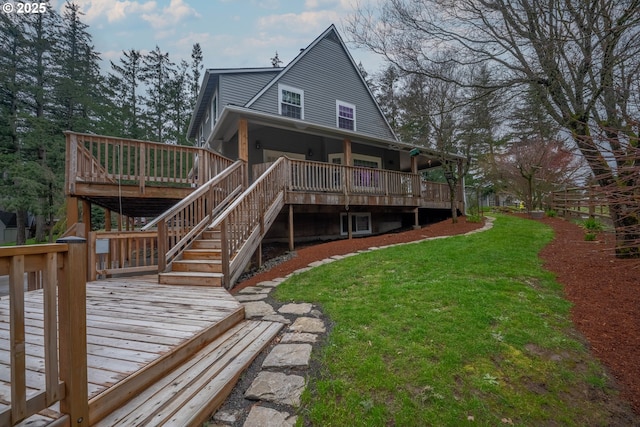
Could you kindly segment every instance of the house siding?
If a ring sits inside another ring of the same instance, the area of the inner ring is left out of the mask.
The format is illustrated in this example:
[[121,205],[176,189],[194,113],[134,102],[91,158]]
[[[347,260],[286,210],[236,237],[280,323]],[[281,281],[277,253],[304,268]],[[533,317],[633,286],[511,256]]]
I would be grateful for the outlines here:
[[220,75],[219,91],[220,95],[219,104],[220,111],[225,106],[231,104],[240,106],[244,106],[247,102],[278,74],[278,70],[271,73],[267,72],[251,73],[226,74]]
[[387,124],[346,52],[334,34],[330,32],[306,53],[272,86],[258,99],[252,104],[251,108],[273,114],[278,114],[278,83],[304,90],[304,120],[326,126],[336,127],[336,100],[354,104],[356,108],[356,132],[384,138],[395,139]]

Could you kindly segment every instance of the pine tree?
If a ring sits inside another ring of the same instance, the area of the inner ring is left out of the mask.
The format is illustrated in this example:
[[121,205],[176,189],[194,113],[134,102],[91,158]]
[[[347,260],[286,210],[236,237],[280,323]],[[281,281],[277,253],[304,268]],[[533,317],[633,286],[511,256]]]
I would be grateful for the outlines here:
[[150,123],[150,138],[159,142],[165,142],[165,136],[167,129],[167,115],[168,83],[174,70],[173,68],[174,64],[169,60],[169,54],[162,52],[157,45],[154,50],[143,56],[143,67],[141,69],[144,81],[148,88],[146,101],[147,111]]
[[166,99],[168,108],[167,115],[170,121],[171,127],[168,131],[168,135],[166,142],[182,145],[188,144],[186,137],[187,128],[189,123],[191,108],[188,73],[189,69],[189,64],[183,60],[173,72],[167,85],[167,95]]
[[199,43],[195,43],[192,48],[191,59],[192,57],[191,68],[192,75],[191,86],[191,103],[190,103],[192,110],[195,106],[199,90],[200,83],[201,71],[203,67],[202,63],[203,59],[202,49]]
[[111,63],[111,68],[115,73],[109,74],[109,80],[113,95],[112,99],[117,111],[115,114],[116,119],[119,123],[120,135],[124,137],[128,137],[136,139],[141,139],[145,137],[144,127],[141,109],[141,104],[144,103],[144,99],[139,93],[138,88],[142,81],[142,56],[139,50],[132,49],[128,51],[124,51],[119,64]]

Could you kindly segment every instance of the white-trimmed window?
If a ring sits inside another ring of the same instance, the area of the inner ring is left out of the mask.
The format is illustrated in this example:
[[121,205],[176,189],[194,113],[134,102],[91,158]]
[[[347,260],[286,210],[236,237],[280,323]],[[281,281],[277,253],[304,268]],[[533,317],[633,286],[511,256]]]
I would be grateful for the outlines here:
[[357,235],[372,234],[371,219],[371,213],[341,213],[340,217],[341,227],[341,235],[348,235],[348,217],[352,218],[351,219],[352,234]]
[[212,130],[214,126],[217,121],[218,115],[218,100],[217,91],[212,98],[211,107],[211,114],[212,118],[211,123],[211,128]]
[[278,96],[279,108],[279,114],[284,116],[304,120],[304,91],[290,86],[279,84],[278,87],[279,98]]
[[355,105],[343,101],[337,100],[336,103],[336,124],[338,128],[356,131],[356,109]]

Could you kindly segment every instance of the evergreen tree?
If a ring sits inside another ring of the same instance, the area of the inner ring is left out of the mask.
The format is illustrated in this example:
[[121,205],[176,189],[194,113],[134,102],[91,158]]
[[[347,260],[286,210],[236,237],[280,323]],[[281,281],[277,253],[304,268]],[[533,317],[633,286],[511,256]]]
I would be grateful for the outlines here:
[[162,52],[157,45],[154,50],[143,56],[143,67],[141,69],[144,81],[148,88],[146,102],[147,109],[150,125],[150,138],[158,142],[165,142],[167,127],[168,84],[171,76],[174,71],[174,65],[169,59],[169,54]]
[[141,106],[144,102],[144,98],[139,93],[138,88],[142,81],[142,56],[139,50],[132,49],[128,51],[124,51],[119,64],[111,63],[111,68],[115,72],[109,75],[109,86],[112,91],[112,99],[117,112],[114,114],[119,124],[120,136],[138,139],[143,139],[145,135]]
[[57,48],[59,73],[57,85],[57,98],[59,106],[58,118],[63,129],[82,132],[99,130],[95,125],[100,123],[97,119],[96,111],[99,105],[105,103],[106,99],[102,96],[104,85],[99,70],[99,56],[91,43],[92,39],[87,29],[89,27],[80,20],[82,14],[78,5],[73,3],[66,3],[63,15],[63,23],[60,35],[59,50]]
[[189,87],[189,78],[188,74],[189,68],[189,64],[183,60],[173,72],[167,85],[167,92],[166,96],[168,109],[167,113],[171,126],[168,130],[168,133],[166,142],[182,145],[189,144],[186,138],[186,134],[191,112],[191,103]]
[[195,106],[199,90],[201,73],[203,66],[202,64],[203,58],[201,47],[199,43],[195,43],[192,48],[191,59],[192,59],[191,66],[192,77],[191,86],[191,109],[195,108]]

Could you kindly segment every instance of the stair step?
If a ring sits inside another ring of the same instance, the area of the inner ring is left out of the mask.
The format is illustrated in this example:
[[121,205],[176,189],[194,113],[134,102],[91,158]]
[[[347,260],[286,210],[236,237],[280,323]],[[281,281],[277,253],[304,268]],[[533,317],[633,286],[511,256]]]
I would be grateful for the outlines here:
[[212,286],[222,286],[223,275],[221,273],[193,272],[169,272],[165,273],[159,273],[159,284],[176,285]]
[[191,246],[191,249],[220,249],[221,247],[221,241],[219,240],[210,240],[200,239],[194,241]]
[[190,359],[135,396],[124,405],[99,422],[95,426],[164,425],[199,426],[222,405],[244,371],[261,351],[273,340],[283,325],[279,323],[259,321],[243,321],[193,355]]
[[222,264],[221,260],[187,260],[183,259],[183,260],[174,261],[172,265],[172,271],[177,272],[197,272],[222,273]]
[[211,229],[209,230],[204,231],[201,238],[207,240],[220,240],[221,238],[221,231]]
[[216,260],[221,259],[222,255],[221,249],[188,249],[183,252],[183,260]]

